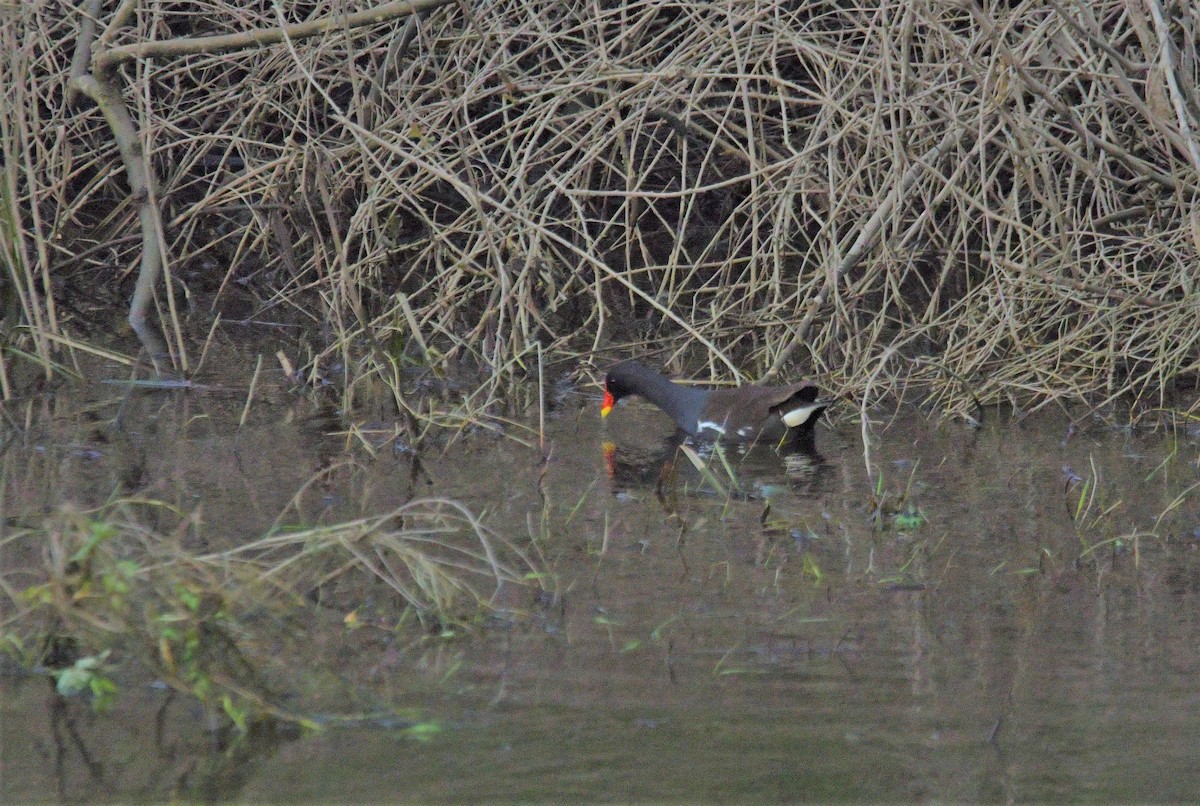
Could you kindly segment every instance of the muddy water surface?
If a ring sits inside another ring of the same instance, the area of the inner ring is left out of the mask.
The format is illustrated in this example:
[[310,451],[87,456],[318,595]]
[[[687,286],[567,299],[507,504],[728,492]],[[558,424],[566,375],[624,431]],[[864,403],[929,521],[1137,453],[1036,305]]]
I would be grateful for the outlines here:
[[[390,421],[351,421],[301,395],[267,386],[239,429],[245,392],[136,390],[93,384],[32,402],[14,415],[2,458],[5,524],[23,523],[67,502],[85,508],[125,494],[167,501],[199,518],[197,551],[264,535],[282,511],[295,523],[330,522],[385,510],[420,495],[462,502],[497,533],[536,549],[548,589],[506,591],[504,612],[476,627],[435,634],[347,625],[342,609],[316,608],[303,643],[281,643],[280,660],[295,670],[287,702],[326,727],[235,742],[208,729],[218,721],[130,669],[115,672],[123,688],[113,711],[93,716],[83,703],[57,701],[45,679],[6,665],[0,678],[0,801],[201,798],[238,801],[716,800],[1192,800],[1200,790],[1200,535],[1195,434],[1123,432],[1061,415],[1038,415],[1023,422],[990,411],[981,429],[931,422],[917,412],[880,415],[869,461],[883,476],[868,475],[859,427],[846,412],[818,432],[816,454],[728,453],[734,477],[705,452],[721,490],[666,443],[666,418],[634,402],[600,423],[592,389],[563,395],[547,419],[546,453],[481,429],[419,455],[396,449]],[[521,438],[536,443],[536,411],[519,415]],[[28,583],[10,558],[3,574],[11,589]],[[374,457],[345,433],[353,423],[376,448]],[[363,590],[365,613],[386,592]]]

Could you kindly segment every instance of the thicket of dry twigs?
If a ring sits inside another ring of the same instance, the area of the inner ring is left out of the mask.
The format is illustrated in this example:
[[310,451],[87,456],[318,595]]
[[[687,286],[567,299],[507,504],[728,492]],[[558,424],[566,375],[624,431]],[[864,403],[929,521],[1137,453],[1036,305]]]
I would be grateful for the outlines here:
[[[1194,387],[1200,367],[1200,211],[1200,15],[1193,4],[1146,0],[943,2],[937,0],[571,3],[494,1],[445,5],[428,13],[249,49],[128,60],[116,73],[157,181],[163,250],[176,311],[158,285],[158,311],[170,336],[187,306],[241,283],[258,293],[264,309],[295,309],[329,334],[308,370],[339,362],[394,383],[397,356],[435,365],[463,361],[493,368],[488,384],[522,375],[538,342],[550,356],[610,359],[637,352],[697,377],[735,379],[802,373],[871,400],[916,388],[939,413],[969,412],[973,398],[1031,408],[1058,400],[1104,403],[1126,395],[1148,407],[1180,385]],[[71,3],[6,6],[2,24],[4,207],[0,236],[15,291],[6,301],[9,344],[52,359],[53,334],[80,333],[81,323],[45,289],[120,282],[120,300],[131,294],[143,245],[113,136],[94,107],[69,108],[65,86],[81,19]],[[100,4],[101,48],[262,29],[370,8],[369,0],[279,2],[121,3],[130,16],[111,27],[112,4]],[[174,361],[186,370],[189,344],[176,332]],[[0,372],[11,395],[14,352]]]

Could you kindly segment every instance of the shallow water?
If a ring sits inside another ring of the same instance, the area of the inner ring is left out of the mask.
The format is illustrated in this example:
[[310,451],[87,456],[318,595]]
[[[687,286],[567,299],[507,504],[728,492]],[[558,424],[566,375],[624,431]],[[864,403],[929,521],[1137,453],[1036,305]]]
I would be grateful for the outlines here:
[[[669,421],[634,401],[601,424],[591,389],[566,394],[547,420],[548,461],[539,451],[483,431],[461,435],[443,452],[425,451],[415,473],[411,454],[391,450],[386,419],[369,424],[380,448],[374,458],[343,435],[348,423],[310,399],[267,385],[239,430],[245,391],[128,390],[95,383],[30,403],[0,458],[6,523],[23,522],[66,501],[93,507],[115,494],[155,497],[200,514],[199,548],[232,545],[263,534],[313,473],[326,473],[290,513],[325,522],[385,510],[417,494],[461,501],[501,535],[537,545],[555,596],[510,591],[507,610],[483,627],[439,636],[346,627],[341,611],[317,613],[290,663],[310,673],[288,694],[291,709],[323,720],[327,728],[227,744],[196,706],[129,672],[114,712],[96,716],[80,701],[58,702],[44,679],[1,666],[0,800],[157,800],[174,796],[238,801],[713,800],[1192,800],[1200,790],[1195,737],[1200,734],[1200,519],[1195,494],[1170,507],[1198,479],[1196,435],[1128,433],[1045,413],[1021,422],[991,411],[981,429],[934,423],[911,410],[876,424],[871,456],[893,498],[905,491],[925,522],[872,521],[876,480],[866,472],[860,430],[848,415],[819,429],[816,455],[728,454],[740,491],[719,494],[683,456],[660,451]],[[1075,518],[1083,485],[1098,491],[1093,508]],[[5,573],[9,586],[24,584],[10,556]],[[718,460],[708,457],[718,482],[732,486]],[[413,722],[440,726],[427,734],[405,728]],[[676,456],[673,474],[662,473],[663,456]]]

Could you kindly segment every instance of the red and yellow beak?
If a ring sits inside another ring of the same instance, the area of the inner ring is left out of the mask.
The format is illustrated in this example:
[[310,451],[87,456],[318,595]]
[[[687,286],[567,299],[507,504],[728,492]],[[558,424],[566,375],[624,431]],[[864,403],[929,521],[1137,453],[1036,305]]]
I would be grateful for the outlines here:
[[604,396],[601,409],[601,414],[602,418],[608,416],[616,402],[610,392],[606,388],[604,392]]

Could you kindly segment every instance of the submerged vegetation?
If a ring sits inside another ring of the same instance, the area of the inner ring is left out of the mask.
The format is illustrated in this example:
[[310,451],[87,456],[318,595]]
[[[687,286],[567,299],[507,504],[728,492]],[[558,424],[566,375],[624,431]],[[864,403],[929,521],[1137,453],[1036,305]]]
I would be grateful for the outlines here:
[[0,233],[6,280],[0,379],[5,397],[23,394],[34,372],[72,363],[61,354],[111,340],[95,328],[98,316],[132,306],[160,329],[175,372],[194,374],[202,347],[188,321],[210,319],[236,291],[254,300],[238,320],[307,325],[284,364],[308,382],[334,382],[350,405],[372,378],[415,423],[446,416],[416,401],[400,370],[412,365],[450,374],[467,367],[469,390],[448,409],[479,419],[499,389],[529,373],[538,344],[552,361],[650,352],[657,361],[728,379],[803,371],[836,391],[871,401],[914,396],[939,413],[973,415],[976,401],[1034,408],[1050,402],[1133,403],[1138,414],[1169,404],[1177,386],[1195,387],[1200,360],[1197,294],[1200,86],[1195,9],[1190,4],[910,2],[741,5],[645,2],[577,6],[539,2],[413,5],[339,0],[306,4],[238,3],[121,4],[118,17],[105,5],[18,4],[3,11],[3,201]]

